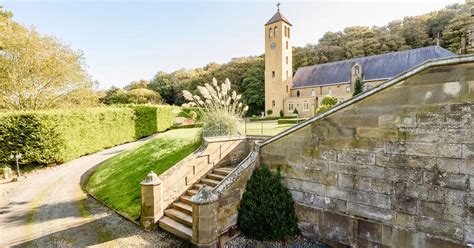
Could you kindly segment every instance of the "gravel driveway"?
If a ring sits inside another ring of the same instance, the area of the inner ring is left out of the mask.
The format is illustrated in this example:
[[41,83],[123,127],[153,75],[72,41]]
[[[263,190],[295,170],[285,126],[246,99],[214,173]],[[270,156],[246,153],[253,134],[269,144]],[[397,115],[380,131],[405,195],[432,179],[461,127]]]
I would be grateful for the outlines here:
[[83,188],[85,182],[94,167],[104,160],[144,142],[145,138],[138,141],[114,147],[95,154],[85,156],[62,165],[44,169],[28,174],[26,179],[17,182],[0,184],[0,247],[12,246],[25,247],[82,247],[86,246],[109,247],[128,247],[132,246],[141,247],[188,247],[187,243],[163,231],[145,232],[134,224],[124,219],[109,209],[103,206],[93,199],[87,196]]

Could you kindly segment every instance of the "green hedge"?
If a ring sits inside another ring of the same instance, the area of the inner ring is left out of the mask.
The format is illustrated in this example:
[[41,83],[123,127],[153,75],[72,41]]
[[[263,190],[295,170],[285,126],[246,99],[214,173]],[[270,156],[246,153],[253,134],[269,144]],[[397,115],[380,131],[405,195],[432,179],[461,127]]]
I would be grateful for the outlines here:
[[278,116],[259,117],[252,117],[248,120],[251,122],[260,121],[272,120],[287,119],[292,119],[297,118],[296,114],[295,116],[286,116],[282,117]]
[[293,119],[279,119],[277,123],[280,124],[296,124],[302,122],[306,120],[305,118],[297,118]]
[[165,130],[172,126],[175,107],[163,106],[138,105],[126,107],[110,107],[64,110],[13,112],[0,114],[0,163],[14,164],[9,155],[19,152],[23,155],[19,162],[23,165],[44,165],[60,163],[113,146],[124,143]]

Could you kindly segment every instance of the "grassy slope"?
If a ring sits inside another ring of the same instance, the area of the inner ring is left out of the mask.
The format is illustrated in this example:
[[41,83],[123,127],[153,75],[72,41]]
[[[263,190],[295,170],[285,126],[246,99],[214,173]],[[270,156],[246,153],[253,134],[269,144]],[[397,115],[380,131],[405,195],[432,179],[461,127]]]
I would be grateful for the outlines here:
[[201,142],[200,136],[201,128],[193,128],[191,129],[179,129],[166,132],[129,151],[120,154],[109,159],[99,166],[90,179],[88,183],[89,192],[112,208],[134,219],[138,218],[140,214],[140,183],[151,170],[159,175],[194,151],[200,146]]

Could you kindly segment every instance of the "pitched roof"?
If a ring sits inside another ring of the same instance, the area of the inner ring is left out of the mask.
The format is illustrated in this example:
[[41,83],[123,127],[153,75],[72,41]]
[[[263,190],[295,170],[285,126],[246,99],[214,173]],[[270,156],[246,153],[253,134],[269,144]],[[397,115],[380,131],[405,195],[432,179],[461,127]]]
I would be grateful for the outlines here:
[[283,15],[279,10],[278,12],[274,14],[272,18],[265,24],[265,26],[279,21],[283,21],[290,25],[291,27],[292,25]]
[[348,82],[350,81],[351,71],[353,64],[358,63],[362,65],[362,71],[364,76],[364,80],[385,79],[391,78],[427,60],[431,59],[456,56],[456,54],[438,46],[431,46],[427,47],[371,56],[321,64],[299,68],[296,73],[293,79],[293,88],[315,86]]

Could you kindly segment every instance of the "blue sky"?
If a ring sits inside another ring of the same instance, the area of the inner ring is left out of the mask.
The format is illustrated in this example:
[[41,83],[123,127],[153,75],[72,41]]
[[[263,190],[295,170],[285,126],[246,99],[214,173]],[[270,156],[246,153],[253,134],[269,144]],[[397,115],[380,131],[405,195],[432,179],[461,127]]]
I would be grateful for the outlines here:
[[[43,34],[52,35],[74,48],[84,51],[88,71],[94,80],[98,80],[101,88],[108,88],[113,85],[124,86],[133,80],[150,79],[159,71],[170,72],[177,69],[201,67],[210,62],[224,63],[235,57],[258,55],[264,52],[263,24],[276,12],[275,1],[138,1],[64,1],[57,0],[43,1],[17,1],[0,1],[4,8],[13,12],[15,20],[27,26],[33,26]],[[338,31],[347,26],[362,25],[368,26],[383,25],[394,19],[400,19],[406,16],[423,14],[463,0],[419,0],[359,2],[355,1],[282,1],[281,11],[293,24],[293,44],[297,46],[314,43],[327,31]]]

